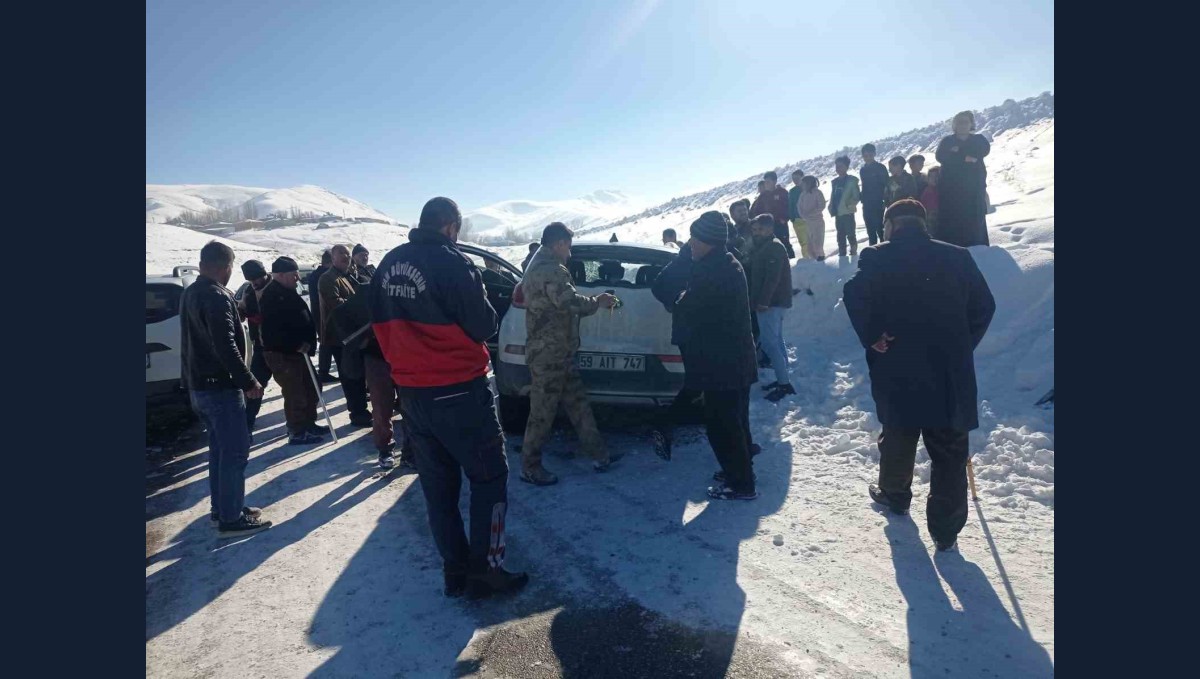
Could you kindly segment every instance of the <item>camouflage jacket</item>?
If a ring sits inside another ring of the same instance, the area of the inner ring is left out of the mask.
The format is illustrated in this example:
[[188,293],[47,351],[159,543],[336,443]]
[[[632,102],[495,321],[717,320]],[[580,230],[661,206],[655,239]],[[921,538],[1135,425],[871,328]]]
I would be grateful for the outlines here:
[[547,247],[538,251],[531,261],[521,284],[525,300],[527,337],[526,344],[527,359],[537,354],[566,358],[579,348],[579,318],[595,313],[599,306],[597,299],[577,293],[568,269],[554,257]]

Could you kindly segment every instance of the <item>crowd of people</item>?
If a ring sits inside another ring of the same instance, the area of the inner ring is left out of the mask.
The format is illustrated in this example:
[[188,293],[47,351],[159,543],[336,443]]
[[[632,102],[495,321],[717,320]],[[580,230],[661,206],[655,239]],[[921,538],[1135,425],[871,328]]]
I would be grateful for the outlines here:
[[[685,384],[652,433],[656,454],[670,460],[674,428],[687,408],[698,408],[719,467],[706,494],[716,500],[752,500],[758,497],[753,458],[762,451],[749,432],[749,401],[760,367],[770,366],[774,380],[762,387],[771,402],[794,394],[783,335],[784,317],[792,305],[790,225],[804,258],[824,259],[824,210],[834,217],[840,253],[857,254],[853,215],[862,201],[870,240],[843,292],[845,311],[864,348],[882,433],[879,480],[867,489],[872,500],[898,514],[908,511],[917,443],[923,437],[933,465],[927,509],[929,531],[939,549],[952,549],[967,516],[967,433],[978,426],[973,354],[996,308],[986,282],[963,244],[976,244],[985,209],[983,156],[989,151],[968,114],[960,114],[936,153],[941,166],[924,175],[921,156],[892,158],[885,171],[868,144],[863,149],[862,189],[842,156],[828,203],[813,177],[796,171],[791,192],[778,186],[775,172],[766,173],[757,201],[736,200],[726,213],[707,211],[692,223],[685,243],[669,228],[662,241],[679,252],[652,282],[652,293],[672,316],[671,341],[680,348]],[[401,465],[417,470],[435,543],[442,558],[445,595],[477,598],[523,588],[529,576],[504,569],[509,466],[490,384],[487,340],[497,333],[499,316],[488,300],[482,272],[456,245],[464,218],[454,200],[437,196],[426,203],[408,241],[390,251],[375,270],[364,247],[336,245],[310,279],[311,308],[298,296],[298,263],[280,256],[270,268],[252,259],[241,266],[251,287],[239,306],[228,289],[235,253],[215,240],[200,252],[200,275],[182,300],[184,375],[194,407],[209,433],[212,516],[222,538],[249,534],[271,527],[259,508],[244,506],[244,468],[264,386],[273,376],[281,387],[290,444],[320,443],[331,431],[317,422],[317,403],[331,363],[310,364],[318,345],[335,359],[353,426],[370,427],[382,468],[394,468],[395,438],[401,441]],[[620,456],[608,451],[594,419],[576,361],[580,318],[620,303],[612,294],[582,295],[567,269],[574,232],[557,221],[547,226],[523,263],[527,337],[525,354],[531,377],[530,414],[523,439],[521,480],[542,487],[559,480],[542,465],[541,452],[560,404],[579,436],[580,450],[597,472],[609,471]],[[469,534],[458,506],[464,474],[470,486]],[[242,335],[240,319],[248,320],[249,339]],[[399,414],[399,437],[391,425]]]

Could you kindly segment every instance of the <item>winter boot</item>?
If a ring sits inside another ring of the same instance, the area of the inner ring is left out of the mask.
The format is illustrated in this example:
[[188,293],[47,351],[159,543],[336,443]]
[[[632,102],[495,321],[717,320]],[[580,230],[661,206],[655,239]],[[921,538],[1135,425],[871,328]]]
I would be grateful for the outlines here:
[[512,573],[500,567],[488,569],[485,573],[467,575],[466,594],[468,599],[475,600],[489,597],[493,595],[518,591],[528,583],[529,578],[527,573]]
[[321,443],[325,440],[322,436],[306,431],[289,435],[288,444],[291,445],[303,445],[317,443]]
[[956,539],[953,539],[949,542],[942,542],[935,539],[936,549],[940,552],[948,552],[954,550],[956,546]]
[[520,480],[539,486],[547,486],[556,484],[559,481],[557,476],[549,472],[540,466],[534,468],[523,470],[520,476]]
[[737,491],[722,483],[721,485],[709,487],[707,491],[708,496],[713,499],[728,500],[752,500],[757,498],[758,494],[756,491],[744,492]]
[[456,573],[444,572],[444,596],[452,598],[456,598],[461,596],[465,593],[467,585],[467,575],[464,573]]
[[906,515],[908,512],[908,507],[902,507],[897,504],[877,485],[871,484],[869,487],[869,493],[873,501],[890,509],[894,513],[900,515]]

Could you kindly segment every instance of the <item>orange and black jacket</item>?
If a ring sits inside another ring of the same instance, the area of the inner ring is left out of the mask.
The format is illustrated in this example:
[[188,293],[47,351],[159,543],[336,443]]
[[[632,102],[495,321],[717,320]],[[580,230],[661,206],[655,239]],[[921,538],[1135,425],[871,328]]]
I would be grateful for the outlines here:
[[448,237],[432,229],[415,228],[409,233],[410,242],[394,248],[382,260],[368,290],[371,323],[385,359],[391,367],[394,382],[401,387],[437,387],[469,382],[488,373],[489,354],[484,342],[497,331],[498,315],[488,301],[479,270]]

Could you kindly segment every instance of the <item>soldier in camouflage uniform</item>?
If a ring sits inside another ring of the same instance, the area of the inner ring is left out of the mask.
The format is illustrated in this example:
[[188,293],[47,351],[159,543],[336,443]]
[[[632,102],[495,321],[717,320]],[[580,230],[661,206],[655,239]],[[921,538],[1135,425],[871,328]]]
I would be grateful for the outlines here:
[[527,333],[526,358],[532,381],[530,413],[522,445],[523,469],[520,479],[538,485],[552,485],[558,479],[541,465],[541,449],[550,431],[560,400],[564,406],[581,442],[583,452],[593,458],[596,471],[605,471],[611,462],[595,422],[574,358],[579,345],[579,318],[613,306],[617,298],[606,292],[594,298],[578,294],[565,264],[569,257],[573,232],[561,223],[555,222],[545,228],[539,249],[530,262],[522,283],[525,300]]

